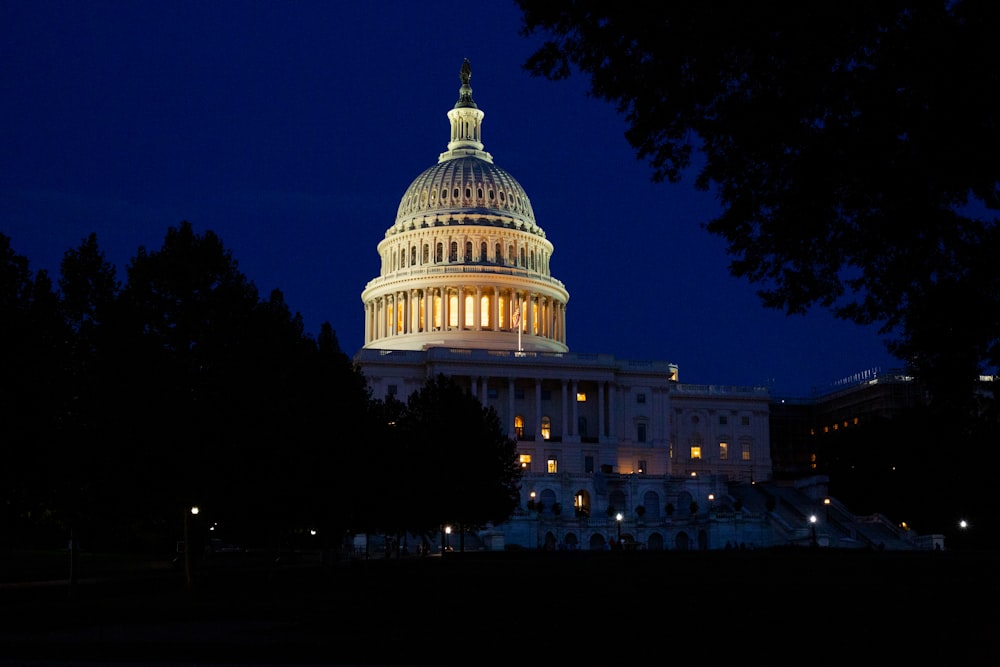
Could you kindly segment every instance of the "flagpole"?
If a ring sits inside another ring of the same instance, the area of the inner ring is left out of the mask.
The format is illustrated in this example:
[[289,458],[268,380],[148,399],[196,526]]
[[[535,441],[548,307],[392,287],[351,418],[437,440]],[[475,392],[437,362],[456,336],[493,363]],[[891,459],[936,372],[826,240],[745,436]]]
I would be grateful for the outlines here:
[[[523,352],[521,340],[522,326],[521,322],[521,318],[519,316],[518,325],[518,353]],[[518,310],[520,313],[520,302],[518,306]]]

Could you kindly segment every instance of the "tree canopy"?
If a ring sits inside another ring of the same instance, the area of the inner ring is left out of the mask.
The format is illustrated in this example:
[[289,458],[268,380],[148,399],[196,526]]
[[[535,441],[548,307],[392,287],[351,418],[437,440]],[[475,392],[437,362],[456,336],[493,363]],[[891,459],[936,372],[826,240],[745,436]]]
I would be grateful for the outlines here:
[[967,408],[978,376],[1000,367],[1000,231],[995,213],[1000,206],[1000,109],[1000,52],[994,45],[1000,26],[1000,5],[975,0],[800,3],[714,1],[647,4],[577,1],[517,0],[523,12],[522,34],[544,33],[545,41],[524,65],[530,72],[556,80],[569,76],[574,68],[590,78],[590,94],[614,104],[627,121],[626,139],[651,166],[653,180],[677,182],[697,167],[695,186],[715,192],[722,206],[720,215],[704,223],[708,231],[726,240],[731,273],[756,285],[763,305],[797,315],[819,306],[858,324],[879,326],[891,353],[908,364],[929,387],[935,403]]
[[389,411],[394,416],[393,437],[384,441],[384,450],[399,474],[387,476],[397,488],[401,507],[408,507],[401,516],[410,523],[400,528],[419,534],[433,532],[446,524],[456,524],[467,529],[507,521],[519,503],[520,469],[517,465],[516,442],[508,437],[495,410],[486,406],[452,379],[441,375],[429,379],[423,387],[409,396],[405,405]]
[[46,272],[34,273],[0,233],[0,366],[4,379],[0,409],[0,438],[5,446],[0,482],[4,542],[23,545],[64,544],[70,533],[88,549],[167,549],[180,537],[184,514],[193,504],[202,507],[201,525],[217,525],[220,538],[257,546],[300,544],[334,547],[350,532],[432,533],[445,523],[470,528],[507,519],[519,501],[515,443],[507,437],[496,413],[451,380],[437,377],[404,402],[372,400],[364,374],[341,349],[332,325],[325,322],[316,338],[304,333],[301,317],[290,309],[278,289],[263,298],[214,231],[197,232],[189,222],[168,229],[160,249],[139,248],[128,265],[123,285],[92,234],[63,256],[57,290]]

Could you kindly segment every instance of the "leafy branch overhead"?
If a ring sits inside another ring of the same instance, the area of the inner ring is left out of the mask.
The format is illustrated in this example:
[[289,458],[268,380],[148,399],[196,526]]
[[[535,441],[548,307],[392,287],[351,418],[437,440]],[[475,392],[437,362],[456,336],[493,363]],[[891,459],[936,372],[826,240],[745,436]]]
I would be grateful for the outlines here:
[[755,284],[764,305],[797,315],[818,306],[856,324],[878,324],[892,353],[913,366],[939,402],[968,400],[976,376],[1000,364],[1000,234],[995,213],[1000,206],[1000,106],[1000,53],[994,45],[1000,26],[1000,6],[981,2],[879,2],[797,3],[691,2],[648,4],[520,0],[524,35],[543,34],[545,41],[524,65],[532,73],[558,80],[575,70],[589,77],[591,95],[614,104],[627,120],[626,139],[651,166],[654,181],[676,181],[692,176],[697,187],[716,193],[722,212],[704,226],[727,242],[731,273]]

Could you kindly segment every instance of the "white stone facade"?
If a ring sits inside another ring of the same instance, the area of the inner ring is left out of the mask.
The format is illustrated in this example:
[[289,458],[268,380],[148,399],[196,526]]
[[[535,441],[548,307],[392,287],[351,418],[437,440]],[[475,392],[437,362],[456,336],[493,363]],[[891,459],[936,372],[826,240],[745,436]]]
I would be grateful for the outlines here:
[[[516,180],[497,166],[483,148],[481,130],[483,115],[472,100],[468,62],[462,68],[459,100],[448,115],[452,127],[447,151],[409,186],[398,207],[396,219],[378,246],[382,270],[364,289],[365,343],[356,358],[377,398],[393,395],[401,401],[437,374],[452,376],[497,413],[517,441],[523,469],[521,511],[506,525],[493,527],[482,536],[486,544],[599,548],[624,530],[629,542],[653,548],[718,547],[742,534],[762,539],[752,514],[740,511],[740,532],[734,521],[708,522],[707,516],[728,516],[741,503],[730,494],[729,485],[767,480],[771,477],[767,390],[680,384],[677,365],[663,361],[626,361],[603,354],[571,354],[566,343],[568,291],[550,272],[555,246],[536,223],[528,197]],[[706,520],[691,527],[693,502]]]

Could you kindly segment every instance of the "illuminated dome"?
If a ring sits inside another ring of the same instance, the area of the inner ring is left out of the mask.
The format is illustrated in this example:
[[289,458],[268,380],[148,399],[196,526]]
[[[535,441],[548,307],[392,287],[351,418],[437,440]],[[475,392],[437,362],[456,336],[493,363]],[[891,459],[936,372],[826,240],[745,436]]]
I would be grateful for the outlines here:
[[395,221],[377,247],[382,263],[380,276],[369,282],[361,296],[366,308],[365,348],[416,350],[439,347],[566,352],[565,308],[569,295],[562,283],[550,276],[549,263],[554,248],[536,222],[529,198],[519,183],[506,171],[495,165],[480,140],[483,114],[472,99],[471,68],[467,59],[462,66],[459,99],[448,113],[452,133],[445,152],[410,184],[400,201]]
[[508,173],[488,160],[474,156],[452,157],[450,152],[443,155],[440,162],[426,170],[414,180],[402,198],[397,213],[396,223],[386,234],[412,229],[443,215],[448,217],[477,218],[485,216],[493,223],[527,229],[537,229],[529,199],[520,184]]

